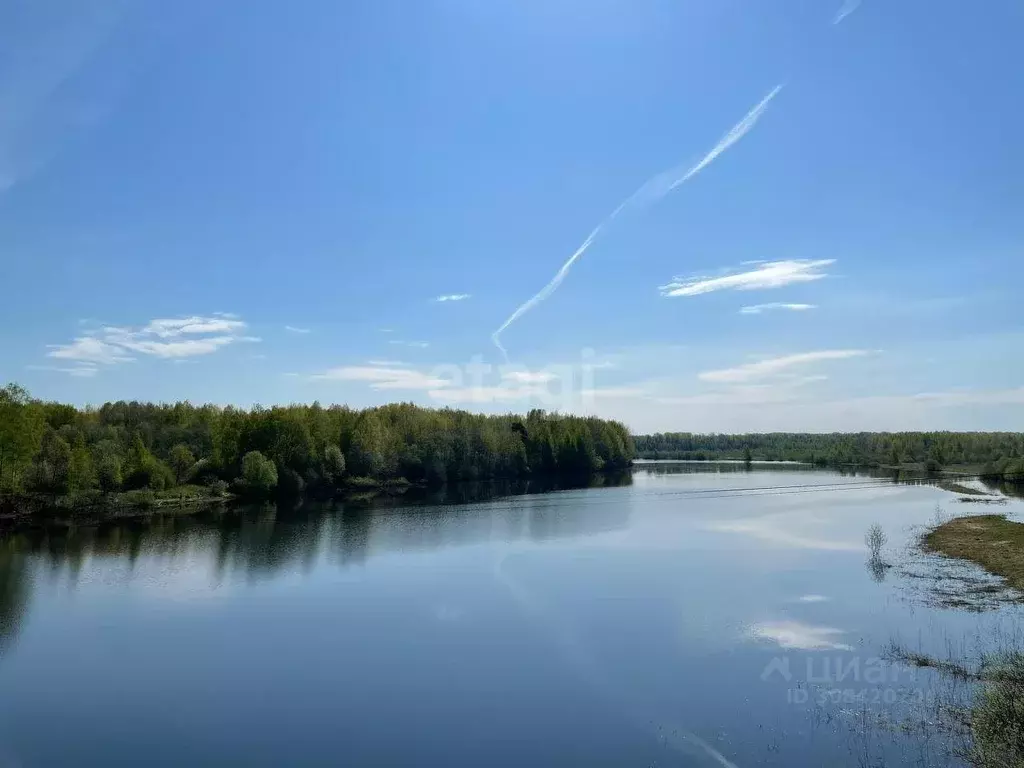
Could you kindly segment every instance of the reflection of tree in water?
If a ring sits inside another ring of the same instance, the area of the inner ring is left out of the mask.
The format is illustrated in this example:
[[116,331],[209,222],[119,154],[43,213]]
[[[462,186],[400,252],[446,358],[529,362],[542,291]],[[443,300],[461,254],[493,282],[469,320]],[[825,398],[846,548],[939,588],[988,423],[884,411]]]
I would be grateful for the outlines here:
[[361,501],[310,502],[291,508],[267,506],[217,507],[186,515],[154,514],[144,518],[110,520],[100,524],[62,526],[32,531],[6,541],[11,553],[36,556],[56,574],[65,574],[73,583],[90,557],[124,558],[131,572],[141,559],[155,556],[172,561],[199,555],[208,557],[217,576],[240,572],[248,578],[262,578],[290,568],[311,569],[323,554],[339,566],[363,563],[373,554],[410,550],[423,551],[490,540],[528,538],[541,540],[594,533],[621,527],[629,517],[629,505],[611,497],[571,497],[563,495],[541,495],[544,491],[630,484],[629,474],[616,477],[588,479],[561,485],[542,479],[510,483],[464,483],[429,493],[415,489],[401,496],[381,495]]
[[220,527],[217,554],[217,571],[241,569],[250,577],[270,575],[288,567],[295,562],[301,562],[307,570],[314,564],[320,545],[322,513],[303,509],[295,511],[280,510],[268,507],[228,517]]
[[874,582],[881,583],[885,580],[887,572],[892,566],[884,561],[878,556],[872,556],[866,561],[865,566],[869,574]]
[[16,542],[12,540],[0,541],[0,658],[16,640],[27,609],[31,593],[31,585],[28,570],[28,558],[17,552]]

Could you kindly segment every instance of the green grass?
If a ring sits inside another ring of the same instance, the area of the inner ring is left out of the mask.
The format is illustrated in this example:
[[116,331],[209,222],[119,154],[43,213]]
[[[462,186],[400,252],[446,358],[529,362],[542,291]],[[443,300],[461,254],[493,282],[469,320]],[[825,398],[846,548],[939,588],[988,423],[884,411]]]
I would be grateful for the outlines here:
[[1024,590],[1024,524],[1010,521],[1000,514],[955,518],[936,527],[924,537],[923,544],[926,550],[952,557],[972,561],[992,573],[1004,577],[1009,585],[1020,590]]

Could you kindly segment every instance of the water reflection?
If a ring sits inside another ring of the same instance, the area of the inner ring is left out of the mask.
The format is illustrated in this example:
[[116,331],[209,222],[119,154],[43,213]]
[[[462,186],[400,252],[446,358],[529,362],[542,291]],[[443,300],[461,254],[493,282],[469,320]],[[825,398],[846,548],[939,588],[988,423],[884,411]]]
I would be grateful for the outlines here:
[[30,595],[30,585],[25,556],[15,552],[10,542],[0,542],[0,657],[15,642],[26,610]]
[[131,567],[143,556],[174,560],[198,554],[210,555],[217,577],[242,572],[249,578],[269,576],[286,569],[310,570],[321,556],[340,566],[364,563],[369,557],[399,551],[426,551],[493,540],[540,540],[589,534],[625,527],[628,517],[628,504],[607,504],[595,509],[584,505],[582,495],[559,495],[556,502],[535,492],[631,484],[631,476],[625,475],[602,477],[570,486],[534,481],[515,483],[468,483],[437,491],[381,495],[342,502],[308,502],[289,508],[268,506],[213,507],[188,515],[162,514],[79,525],[55,525],[14,534],[3,540],[0,552],[0,617],[13,617],[4,624],[14,626],[23,610],[28,583],[24,575],[26,557],[34,557],[54,572],[63,572],[74,583],[90,558],[124,558]]

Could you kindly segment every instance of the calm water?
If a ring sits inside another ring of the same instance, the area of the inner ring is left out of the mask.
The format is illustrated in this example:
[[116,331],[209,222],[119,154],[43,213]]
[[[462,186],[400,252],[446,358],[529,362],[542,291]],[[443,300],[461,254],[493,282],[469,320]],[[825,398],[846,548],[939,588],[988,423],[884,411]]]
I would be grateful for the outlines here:
[[[933,606],[912,576],[930,564],[903,551],[921,526],[933,520],[937,503],[958,514],[967,509],[943,490],[789,467],[783,471],[663,465],[636,470],[630,484],[444,505],[313,507],[289,512],[264,510],[160,518],[0,541],[0,766],[75,765],[326,765],[551,766],[954,765],[939,742],[877,725],[929,694],[931,682],[877,658],[894,637],[934,652],[1015,627],[1016,608],[975,613]],[[897,567],[873,571],[865,566],[864,530],[877,520],[890,536],[885,554]],[[997,510],[1017,514],[1024,506],[1016,500]],[[783,493],[758,489],[800,485]]]

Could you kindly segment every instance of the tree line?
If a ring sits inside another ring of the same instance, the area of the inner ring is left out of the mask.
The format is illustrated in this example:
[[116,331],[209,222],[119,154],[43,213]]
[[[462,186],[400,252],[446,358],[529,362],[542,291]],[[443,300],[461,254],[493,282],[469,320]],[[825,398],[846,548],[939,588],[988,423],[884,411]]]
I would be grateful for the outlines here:
[[735,435],[674,432],[643,435],[634,437],[638,457],[648,459],[710,460],[729,459],[791,460],[824,465],[896,466],[918,465],[933,471],[949,466],[971,466],[992,477],[1010,477],[1024,480],[1024,434],[1005,432],[990,433],[972,432],[833,433],[827,434],[797,433],[764,433]]
[[623,424],[598,418],[551,414],[535,409],[524,415],[481,415],[453,409],[432,409],[404,403],[358,410],[341,405],[318,404],[246,409],[187,403],[161,404],[122,401],[86,408],[34,399],[22,387],[12,384],[0,389],[0,493],[89,494],[204,487],[218,493],[233,492],[250,496],[296,495],[308,490],[329,490],[349,485],[403,482],[439,485],[447,482],[559,474],[576,475],[628,467],[634,455],[633,439]]

